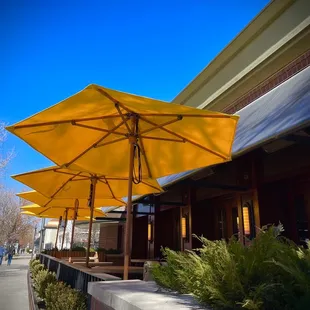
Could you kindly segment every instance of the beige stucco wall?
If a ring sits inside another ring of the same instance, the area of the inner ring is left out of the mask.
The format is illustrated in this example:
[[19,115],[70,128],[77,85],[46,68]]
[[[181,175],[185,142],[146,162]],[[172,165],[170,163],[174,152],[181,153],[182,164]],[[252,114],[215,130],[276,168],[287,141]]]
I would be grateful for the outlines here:
[[[232,97],[227,100],[223,100],[225,93],[232,92],[233,88],[240,87],[240,82],[247,80],[252,77],[264,67],[263,73],[257,78],[247,85],[242,85],[243,89],[239,89],[239,93],[243,93],[256,85],[262,80],[278,70],[291,60],[295,58],[306,50],[310,48],[309,40],[310,26],[310,0],[275,0],[216,58],[208,65],[206,69],[189,84],[174,100],[174,102],[196,107],[218,110],[229,104],[236,98]],[[277,65],[273,64],[277,58]]]

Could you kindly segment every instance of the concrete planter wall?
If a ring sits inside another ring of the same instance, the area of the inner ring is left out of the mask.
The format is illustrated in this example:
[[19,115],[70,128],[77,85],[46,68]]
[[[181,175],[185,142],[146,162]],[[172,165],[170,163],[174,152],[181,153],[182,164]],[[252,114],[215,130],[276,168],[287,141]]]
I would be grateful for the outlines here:
[[212,310],[196,302],[192,296],[168,292],[161,289],[153,282],[146,282],[138,280],[130,280],[128,281],[98,282],[89,283],[88,289],[88,293],[91,297],[90,310],[133,310],[131,309],[139,310],[156,310],[160,309],[171,310],[188,310],[199,309]]
[[36,299],[34,290],[33,286],[33,282],[30,275],[30,271],[28,269],[27,276],[28,293],[29,309],[30,310],[39,310],[39,307]]

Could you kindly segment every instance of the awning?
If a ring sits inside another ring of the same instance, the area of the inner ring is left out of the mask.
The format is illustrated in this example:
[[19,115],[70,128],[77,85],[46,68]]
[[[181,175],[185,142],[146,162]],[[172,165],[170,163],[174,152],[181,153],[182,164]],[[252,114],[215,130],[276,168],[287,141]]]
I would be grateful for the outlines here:
[[[236,113],[240,116],[232,152],[233,158],[250,151],[272,141],[310,125],[310,67],[308,67],[255,101]],[[160,178],[158,181],[161,187],[164,187],[181,180],[201,170],[197,169]]]

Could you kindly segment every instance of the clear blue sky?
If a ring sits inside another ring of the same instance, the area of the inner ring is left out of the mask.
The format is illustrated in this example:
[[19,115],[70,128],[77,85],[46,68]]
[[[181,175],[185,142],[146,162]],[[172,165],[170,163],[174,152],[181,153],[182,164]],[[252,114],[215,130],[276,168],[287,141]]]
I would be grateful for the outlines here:
[[[38,1],[21,1],[1,0],[0,5],[0,72],[1,108],[0,121],[12,124],[33,114],[77,92],[90,83],[95,83],[112,88],[168,101],[172,100],[264,7],[270,1],[264,0],[229,0],[215,1],[211,0],[151,1],[146,0],[120,1]],[[8,167],[7,175],[24,172],[46,166],[51,163],[11,134],[4,148],[16,147],[16,157]],[[6,185],[17,191],[24,187],[7,177],[3,178]]]

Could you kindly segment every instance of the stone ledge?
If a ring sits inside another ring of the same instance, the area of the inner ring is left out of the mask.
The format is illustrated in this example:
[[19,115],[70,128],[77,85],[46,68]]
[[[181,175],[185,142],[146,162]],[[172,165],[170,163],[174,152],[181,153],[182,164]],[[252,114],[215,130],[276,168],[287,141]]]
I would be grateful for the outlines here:
[[197,303],[191,295],[184,295],[166,292],[159,289],[155,282],[146,282],[138,280],[131,280],[127,281],[117,281],[93,282],[88,284],[88,294],[90,294],[92,298],[91,305],[91,310],[103,310],[107,309],[116,310],[167,310],[208,309]]

